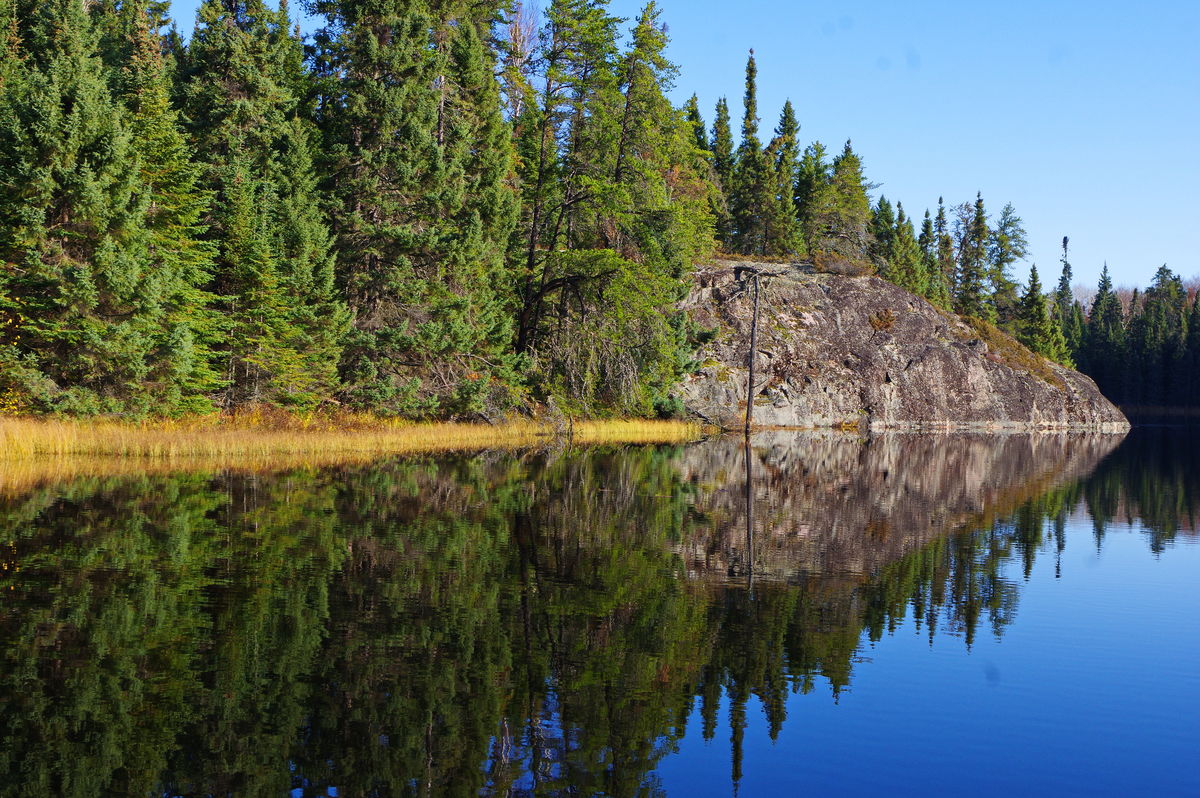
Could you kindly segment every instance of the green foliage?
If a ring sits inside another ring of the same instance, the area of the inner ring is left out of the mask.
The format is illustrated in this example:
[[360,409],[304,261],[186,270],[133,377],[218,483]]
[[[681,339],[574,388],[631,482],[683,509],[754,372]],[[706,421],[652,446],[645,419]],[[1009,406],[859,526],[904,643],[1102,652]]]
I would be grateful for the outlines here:
[[1052,316],[1047,307],[1048,301],[1043,292],[1035,264],[1031,268],[1028,285],[1020,303],[1017,322],[1018,330],[1017,339],[1033,352],[1068,367],[1073,366],[1060,323]]
[[[90,414],[176,412],[204,405],[195,392],[210,383],[202,334],[207,325],[198,283],[203,280],[204,254],[194,243],[196,212],[203,200],[189,194],[186,153],[169,114],[161,113],[163,88],[144,47],[130,68],[132,119],[110,89],[97,51],[98,35],[81,3],[59,1],[18,6],[6,54],[0,97],[0,207],[0,345],[7,347],[4,389],[16,391],[32,409]],[[155,252],[157,244],[182,247],[180,254]]]
[[1022,219],[1016,213],[1012,203],[1006,203],[990,234],[988,246],[989,279],[992,292],[992,302],[1001,328],[1011,328],[1018,313],[1017,283],[1012,279],[1010,271],[1013,264],[1024,259],[1028,253],[1028,242]]
[[982,196],[978,195],[972,212],[965,214],[965,220],[961,227],[960,242],[958,254],[958,277],[956,281],[955,309],[959,314],[980,319],[993,324],[996,320],[996,310],[988,295],[988,267],[986,259],[986,248],[990,235]]
[[227,407],[265,402],[309,408],[331,398],[337,389],[336,365],[349,318],[335,292],[330,234],[318,202],[311,125],[300,117],[303,86],[300,42],[289,33],[286,10],[272,11],[259,0],[250,0],[233,9],[218,0],[209,0],[200,7],[197,25],[183,58],[180,90],[205,171],[205,182],[215,198],[209,238],[217,250],[214,284],[230,331],[220,346],[223,372],[227,383],[221,402]]

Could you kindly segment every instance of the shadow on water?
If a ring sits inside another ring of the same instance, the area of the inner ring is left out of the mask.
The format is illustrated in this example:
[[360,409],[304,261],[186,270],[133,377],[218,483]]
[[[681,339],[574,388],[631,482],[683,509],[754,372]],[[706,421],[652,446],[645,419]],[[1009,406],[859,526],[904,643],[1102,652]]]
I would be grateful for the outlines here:
[[984,630],[1000,636],[1016,615],[1021,583],[1006,566],[1061,552],[1064,523],[1083,505],[1095,520],[1098,546],[1109,523],[1140,517],[1157,552],[1179,534],[1195,534],[1200,490],[1196,438],[1137,432],[1124,442],[1101,436],[897,436],[874,438],[773,433],[686,446],[388,461],[366,466],[278,473],[88,478],[52,485],[0,504],[3,665],[0,679],[0,795],[349,796],[598,793],[620,796],[663,792],[654,769],[686,734],[715,735],[721,706],[729,712],[734,783],[740,778],[748,701],[761,700],[772,738],[784,727],[788,693],[827,690],[834,700],[851,683],[862,647],[909,617],[929,635],[954,635],[969,647]]

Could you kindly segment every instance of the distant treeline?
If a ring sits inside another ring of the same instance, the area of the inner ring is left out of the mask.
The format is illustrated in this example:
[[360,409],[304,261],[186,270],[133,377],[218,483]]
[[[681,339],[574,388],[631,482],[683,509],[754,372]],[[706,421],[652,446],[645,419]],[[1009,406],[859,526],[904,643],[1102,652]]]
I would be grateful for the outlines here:
[[171,28],[161,0],[0,0],[0,412],[169,415],[266,403],[304,410],[332,406],[403,416],[488,417],[547,401],[573,413],[671,414],[681,409],[669,395],[705,334],[675,310],[694,264],[716,251],[811,260],[821,270],[880,274],[945,308],[998,324],[1047,357],[1093,365],[1072,342],[1071,319],[1044,296],[1035,271],[1023,295],[1009,269],[1028,254],[1022,222],[1010,204],[990,221],[982,200],[927,212],[918,231],[904,209],[882,198],[872,207],[861,161],[849,143],[832,159],[820,143],[799,149],[799,122],[789,102],[770,141],[760,140],[754,58],[748,62],[743,124],[736,147],[725,99],[710,131],[694,98],[678,109],[667,98],[678,72],[666,56],[667,32],[654,1],[629,25],[607,12],[607,0],[552,0],[540,18],[509,0],[308,0],[319,27],[308,40],[291,27],[287,5],[273,9],[260,0],[207,0],[186,40]]

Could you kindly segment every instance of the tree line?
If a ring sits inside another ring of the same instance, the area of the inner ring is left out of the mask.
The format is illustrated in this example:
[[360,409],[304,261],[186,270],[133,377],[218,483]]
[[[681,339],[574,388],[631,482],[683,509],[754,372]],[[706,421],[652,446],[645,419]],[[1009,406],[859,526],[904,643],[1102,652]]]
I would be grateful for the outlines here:
[[274,10],[260,0],[207,0],[187,41],[167,28],[166,4],[152,0],[6,0],[0,15],[0,393],[8,409],[73,413],[173,414],[264,403],[307,409],[330,403],[393,415],[485,415],[545,397],[568,398],[581,411],[651,413],[681,372],[689,329],[673,308],[691,264],[712,251],[711,182],[681,113],[665,99],[677,70],[663,55],[668,40],[655,3],[648,4],[628,35],[603,0],[555,0],[539,28],[503,1],[312,0],[306,8],[324,22],[308,43],[291,27],[287,3]]
[[946,309],[996,324],[1048,358],[1094,366],[1072,336],[1073,310],[1045,295],[1034,269],[1023,293],[1010,270],[1029,253],[1022,221],[1010,204],[991,220],[982,199],[925,212],[919,227],[900,203],[872,199],[861,159],[849,142],[833,157],[819,141],[800,150],[797,111],[787,102],[769,141],[761,140],[754,55],[748,59],[740,136],[734,141],[728,101],[720,100],[710,129],[695,97],[678,109],[668,99],[679,72],[666,56],[668,31],[653,0],[630,25],[607,11],[608,0],[553,0],[540,17],[508,0],[307,0],[319,27],[307,40],[291,27],[287,3],[273,9],[261,0],[205,0],[186,40],[172,28],[162,0],[0,0],[0,411],[169,416],[267,403],[302,410],[334,406],[389,415],[486,417],[549,400],[571,413],[669,414],[680,410],[669,395],[703,336],[674,305],[687,293],[692,265],[715,252],[809,260],[820,270],[880,275]]

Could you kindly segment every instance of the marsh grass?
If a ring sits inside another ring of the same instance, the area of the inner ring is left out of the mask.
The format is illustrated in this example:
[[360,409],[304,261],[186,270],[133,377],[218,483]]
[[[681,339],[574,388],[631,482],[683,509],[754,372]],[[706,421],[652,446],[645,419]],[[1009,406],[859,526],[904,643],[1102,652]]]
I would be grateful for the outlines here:
[[586,421],[567,426],[555,426],[524,420],[495,425],[448,423],[417,424],[355,416],[307,419],[299,416],[208,416],[175,421],[122,422],[118,421],[0,418],[0,467],[22,459],[71,456],[155,459],[203,458],[266,458],[282,456],[318,457],[539,447],[559,438],[578,444],[671,443],[696,439],[703,433],[698,425],[681,422],[632,420]]

